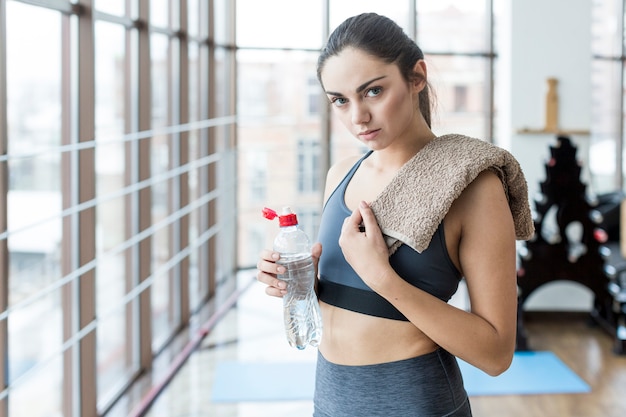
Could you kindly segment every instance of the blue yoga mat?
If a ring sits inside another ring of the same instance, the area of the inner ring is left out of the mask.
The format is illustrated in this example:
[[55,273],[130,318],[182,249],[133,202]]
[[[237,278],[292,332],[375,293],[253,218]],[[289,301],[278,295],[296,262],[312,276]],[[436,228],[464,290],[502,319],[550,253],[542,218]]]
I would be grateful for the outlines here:
[[[276,363],[231,361],[219,363],[216,369],[212,397],[213,402],[250,402],[311,400],[313,396],[315,375],[315,362],[284,362]],[[573,372],[553,352],[516,352],[511,367],[504,373],[496,377],[492,377],[459,359],[459,365],[463,375],[467,392],[471,396],[517,395],[571,393],[586,393],[591,391],[589,385]]]
[[459,364],[464,379],[467,392],[471,396],[504,395],[551,394],[576,393],[585,393],[590,392],[590,386],[569,368],[552,352],[542,351],[544,352],[517,352],[514,356],[511,366],[507,371],[496,377],[492,377],[471,365],[459,360]]

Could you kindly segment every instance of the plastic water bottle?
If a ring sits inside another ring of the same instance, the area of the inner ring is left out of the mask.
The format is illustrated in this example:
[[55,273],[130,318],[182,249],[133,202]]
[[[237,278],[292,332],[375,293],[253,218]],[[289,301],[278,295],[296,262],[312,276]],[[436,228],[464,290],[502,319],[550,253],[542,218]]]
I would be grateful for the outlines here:
[[315,269],[311,253],[311,245],[308,236],[299,228],[296,214],[288,207],[284,207],[281,215],[268,208],[263,208],[263,216],[272,221],[275,217],[279,218],[280,231],[274,241],[273,249],[281,254],[277,263],[283,265],[286,269],[286,273],[278,275],[279,279],[287,282],[287,292],[283,297],[284,324],[287,338],[290,346],[303,350],[307,345],[316,346],[320,343],[322,335],[322,324],[319,304],[314,290],[315,276]]

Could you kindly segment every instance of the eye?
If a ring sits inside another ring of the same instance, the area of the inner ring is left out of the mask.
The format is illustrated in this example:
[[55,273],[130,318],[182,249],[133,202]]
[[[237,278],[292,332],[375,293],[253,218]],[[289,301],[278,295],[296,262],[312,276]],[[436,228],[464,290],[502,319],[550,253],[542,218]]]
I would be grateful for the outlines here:
[[331,100],[331,104],[335,105],[337,107],[341,107],[347,103],[347,99],[342,97],[333,97]]
[[382,93],[382,87],[371,87],[373,88],[369,88],[366,92],[366,96],[370,97],[374,97],[377,96]]

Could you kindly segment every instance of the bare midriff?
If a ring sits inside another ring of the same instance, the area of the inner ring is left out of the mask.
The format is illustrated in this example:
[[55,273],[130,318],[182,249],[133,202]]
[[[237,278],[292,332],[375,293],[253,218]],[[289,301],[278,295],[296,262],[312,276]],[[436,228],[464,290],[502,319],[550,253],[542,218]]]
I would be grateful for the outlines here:
[[323,319],[323,335],[319,350],[326,360],[336,364],[357,366],[383,363],[412,358],[432,352],[437,349],[437,345],[410,322],[381,318],[353,312],[320,302],[321,311]]

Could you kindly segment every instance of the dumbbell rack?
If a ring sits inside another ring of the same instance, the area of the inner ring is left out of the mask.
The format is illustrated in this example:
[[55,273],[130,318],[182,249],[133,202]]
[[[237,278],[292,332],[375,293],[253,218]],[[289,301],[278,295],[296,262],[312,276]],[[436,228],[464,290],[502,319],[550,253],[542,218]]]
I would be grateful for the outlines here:
[[517,278],[519,291],[517,333],[517,350],[529,350],[526,332],[524,326],[524,306],[530,295],[544,284],[563,280],[577,282],[592,291],[594,299],[590,315],[593,320],[615,336],[615,353],[626,353],[626,331],[624,327],[626,314],[626,291],[619,281],[620,274],[626,274],[626,262],[621,269],[606,267],[610,251],[606,245],[606,234],[598,225],[602,220],[601,215],[595,208],[595,203],[587,198],[585,184],[580,180],[581,167],[576,158],[576,148],[567,136],[558,136],[556,146],[550,146],[551,157],[545,165],[547,178],[540,185],[541,193],[535,200],[534,222],[536,231],[534,236],[519,248],[519,263]]

